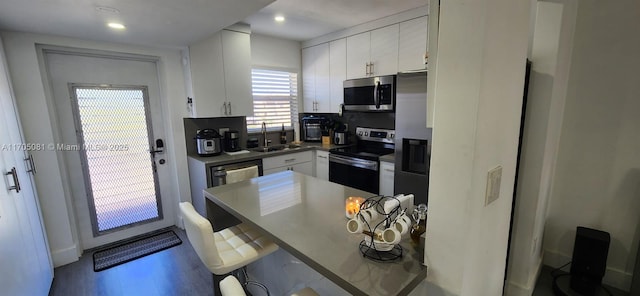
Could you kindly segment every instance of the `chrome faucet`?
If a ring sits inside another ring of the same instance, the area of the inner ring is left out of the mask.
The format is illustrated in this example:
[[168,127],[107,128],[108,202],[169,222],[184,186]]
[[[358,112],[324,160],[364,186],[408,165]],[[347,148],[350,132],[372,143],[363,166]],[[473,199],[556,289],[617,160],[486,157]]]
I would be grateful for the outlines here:
[[262,133],[264,143],[263,141],[263,144],[264,148],[267,149],[268,146],[267,133],[266,123],[264,121],[262,124],[261,134]]

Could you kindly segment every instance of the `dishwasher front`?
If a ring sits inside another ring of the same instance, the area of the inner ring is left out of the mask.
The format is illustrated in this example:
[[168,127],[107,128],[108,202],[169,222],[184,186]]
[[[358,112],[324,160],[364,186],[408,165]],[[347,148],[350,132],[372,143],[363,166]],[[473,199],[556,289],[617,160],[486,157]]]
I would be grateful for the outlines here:
[[[227,184],[227,175],[235,171],[244,171],[251,172],[243,175],[248,179],[249,178],[263,175],[262,159],[253,160],[231,163],[223,165],[209,167],[208,177],[209,177],[207,181],[208,187],[215,187]],[[206,215],[212,224],[214,231],[219,231],[226,228],[240,224],[242,222],[231,214],[210,200],[206,199],[205,201],[206,209]],[[242,178],[238,179],[237,177],[233,179],[235,182],[242,181]],[[257,174],[253,173],[257,170]]]

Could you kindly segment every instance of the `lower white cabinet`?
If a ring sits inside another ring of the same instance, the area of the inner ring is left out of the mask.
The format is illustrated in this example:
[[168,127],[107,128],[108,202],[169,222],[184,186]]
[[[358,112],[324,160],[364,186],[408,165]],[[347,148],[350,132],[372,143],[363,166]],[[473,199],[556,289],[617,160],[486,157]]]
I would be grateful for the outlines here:
[[395,164],[390,162],[382,161],[380,163],[380,180],[379,191],[381,195],[390,196],[394,196],[394,182]]
[[329,178],[329,151],[317,150],[316,153],[316,168],[315,172],[316,172],[315,176],[320,179],[324,180],[328,180]]
[[283,171],[290,170],[298,172],[303,174],[312,176],[314,175],[313,166],[313,151],[307,151],[303,152],[294,153],[264,158],[263,161],[263,175],[267,175]]

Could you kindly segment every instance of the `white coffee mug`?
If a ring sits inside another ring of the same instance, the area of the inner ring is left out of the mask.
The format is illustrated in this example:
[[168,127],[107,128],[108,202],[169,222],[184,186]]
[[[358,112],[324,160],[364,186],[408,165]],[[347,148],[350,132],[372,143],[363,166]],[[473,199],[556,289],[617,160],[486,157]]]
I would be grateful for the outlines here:
[[409,232],[411,225],[411,221],[409,217],[405,214],[403,214],[395,220],[391,227],[395,228],[397,230],[403,235]]
[[350,219],[347,223],[347,228],[348,232],[353,233],[361,233],[363,230],[363,224],[357,217],[353,219]]

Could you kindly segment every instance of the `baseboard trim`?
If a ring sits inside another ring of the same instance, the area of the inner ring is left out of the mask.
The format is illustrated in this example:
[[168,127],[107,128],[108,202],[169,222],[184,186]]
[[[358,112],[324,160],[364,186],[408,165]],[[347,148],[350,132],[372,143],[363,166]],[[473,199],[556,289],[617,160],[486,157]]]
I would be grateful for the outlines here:
[[[608,266],[607,267],[603,281],[604,284],[611,286],[624,291],[629,292],[631,286],[633,275],[632,273],[629,273],[619,269]],[[544,264],[549,266],[555,268],[559,267],[571,261],[572,260],[572,256],[553,251],[545,250],[544,255]]]
[[79,260],[77,244],[74,244],[70,247],[66,248],[52,251],[52,259],[54,266],[54,268],[68,264]]
[[507,282],[504,295],[507,296],[531,296],[535,289],[536,283],[538,279],[542,269],[543,263],[543,258],[540,258],[537,263],[535,267],[535,272],[529,275],[526,285],[524,285],[511,281]]

